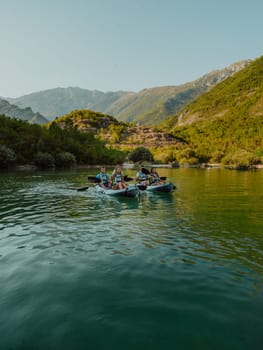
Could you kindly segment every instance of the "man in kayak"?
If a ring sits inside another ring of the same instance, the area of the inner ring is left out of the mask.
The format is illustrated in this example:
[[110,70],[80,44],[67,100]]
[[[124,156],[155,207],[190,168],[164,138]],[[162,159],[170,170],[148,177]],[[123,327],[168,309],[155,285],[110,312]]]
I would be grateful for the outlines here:
[[100,174],[99,172],[96,176],[96,179],[100,180],[100,183],[99,183],[102,188],[111,188],[110,180],[110,176],[107,172],[106,174],[106,169],[103,165],[100,169]]
[[116,166],[114,171],[110,178],[110,180],[112,184],[112,189],[124,189],[128,188],[128,186],[125,182],[124,177],[122,173],[122,169],[120,165]]
[[149,185],[149,181],[148,179],[147,172],[149,173],[149,171],[147,171],[146,170],[144,166],[145,165],[140,165],[140,168],[136,175],[136,179],[140,184],[145,185]]

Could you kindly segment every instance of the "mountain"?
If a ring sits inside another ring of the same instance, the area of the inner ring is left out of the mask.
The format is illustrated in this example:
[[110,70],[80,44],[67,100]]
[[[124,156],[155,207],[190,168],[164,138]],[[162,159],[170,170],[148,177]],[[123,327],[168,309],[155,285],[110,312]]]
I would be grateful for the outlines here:
[[123,96],[104,111],[107,113],[115,116],[120,120],[138,122],[145,125],[156,125],[169,116],[176,114],[183,106],[192,101],[202,94],[207,91],[220,82],[239,71],[248,65],[250,61],[247,60],[235,63],[221,70],[215,70],[192,82],[177,86],[172,86],[156,87],[149,89],[145,89],[136,94],[127,94]]
[[194,101],[183,108],[174,116],[167,119],[162,125],[163,129],[184,141],[199,159],[228,162],[243,158],[248,163],[254,163],[263,161],[263,56],[252,62],[246,67],[217,85]]
[[235,63],[221,70],[215,70],[192,82],[176,86],[172,86],[154,87],[149,89],[145,89],[137,93],[124,91],[110,92],[106,92],[87,90],[76,87],[62,88],[58,88],[37,92],[13,99],[9,98],[8,101],[17,105],[22,108],[30,106],[34,112],[39,112],[51,121],[58,116],[64,115],[74,110],[86,109],[104,113],[115,116],[118,120],[132,122],[137,122],[144,125],[157,125],[167,117],[175,114],[185,105],[195,99],[203,93],[207,91],[220,82],[242,69],[249,64],[249,60],[239,62]]
[[29,106],[36,112],[37,111],[44,115],[47,119],[52,120],[57,117],[68,113],[76,109],[87,109],[102,112],[122,96],[129,92],[118,91],[116,92],[107,92],[105,93],[97,90],[93,90],[82,89],[78,87],[69,87],[67,88],[56,88],[33,93],[16,98],[8,98],[8,101],[13,103],[22,108]]
[[31,123],[44,124],[48,122],[49,121],[45,118],[39,113],[34,113],[30,107],[24,108],[23,109],[18,107],[18,106],[11,104],[7,101],[2,99],[0,99],[0,115],[4,115],[15,118],[27,121]]

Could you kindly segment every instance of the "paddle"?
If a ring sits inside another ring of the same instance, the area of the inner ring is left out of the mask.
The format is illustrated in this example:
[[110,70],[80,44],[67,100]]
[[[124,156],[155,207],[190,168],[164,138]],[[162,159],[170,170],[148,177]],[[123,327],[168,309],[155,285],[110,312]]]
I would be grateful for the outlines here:
[[124,177],[124,181],[128,182],[133,180],[133,178],[131,178],[126,175]]
[[99,183],[102,181],[98,178],[95,177],[97,176],[88,176],[88,180],[93,183]]
[[77,188],[77,191],[84,191],[88,189],[90,187],[86,186],[81,187]]
[[151,172],[147,169],[143,167],[142,169],[141,167],[141,170],[144,174],[149,175],[150,173]]
[[164,181],[168,178],[166,177],[160,177],[161,178],[159,179]]
[[136,186],[141,190],[143,191],[147,189],[147,186],[145,185],[137,184]]
[[88,186],[83,186],[81,187],[70,187],[66,189],[68,189],[76,191],[84,191],[88,189],[90,187]]

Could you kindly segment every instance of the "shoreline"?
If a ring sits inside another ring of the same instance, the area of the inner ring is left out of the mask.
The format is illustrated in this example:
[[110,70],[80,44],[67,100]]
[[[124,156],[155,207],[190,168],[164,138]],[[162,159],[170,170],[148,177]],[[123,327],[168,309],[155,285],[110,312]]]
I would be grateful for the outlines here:
[[[263,169],[263,164],[254,165],[249,167],[244,166],[244,167],[239,166],[235,165],[227,165],[216,163],[205,163],[194,165],[183,164],[183,165],[174,166],[171,164],[147,164],[146,162],[145,167],[168,168],[172,169],[181,168],[190,168],[211,169],[222,168],[232,170],[259,170]],[[0,169],[1,170],[8,171],[12,170],[19,171],[42,171],[37,166],[29,164],[19,165],[8,169]],[[93,169],[101,168],[102,164],[96,165],[78,165],[70,169],[90,169],[95,168]],[[139,164],[124,163],[121,166],[125,169],[137,169]],[[103,165],[107,167],[111,167],[115,168],[116,164],[112,165]],[[45,169],[48,170],[71,170],[69,169]]]

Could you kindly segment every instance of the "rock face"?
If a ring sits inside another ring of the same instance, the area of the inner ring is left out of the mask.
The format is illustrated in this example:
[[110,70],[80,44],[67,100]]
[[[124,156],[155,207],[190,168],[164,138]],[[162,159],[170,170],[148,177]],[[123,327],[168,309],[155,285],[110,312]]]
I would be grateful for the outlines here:
[[111,133],[104,133],[103,138],[107,141],[113,146],[117,148],[121,147],[129,149],[130,148],[134,148],[142,146],[148,148],[152,148],[156,147],[158,148],[168,146],[176,146],[181,143],[173,136],[167,133],[152,127],[142,126],[128,126],[122,133],[117,143],[111,141]]
[[128,149],[143,146],[147,148],[171,146],[175,146],[181,143],[173,136],[165,131],[161,131],[154,127],[141,126],[118,121],[117,119],[111,116],[97,112],[85,110],[81,110],[79,111],[74,111],[67,115],[56,119],[53,123],[57,123],[61,128],[75,127],[83,132],[92,133],[97,137],[103,140],[112,147],[117,148],[126,148]]
[[13,118],[17,118],[32,123],[43,124],[48,122],[49,121],[45,118],[39,113],[34,113],[30,107],[24,108],[22,109],[15,105],[11,104],[7,101],[2,99],[0,99],[0,113],[1,115],[5,115]]

